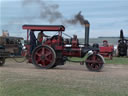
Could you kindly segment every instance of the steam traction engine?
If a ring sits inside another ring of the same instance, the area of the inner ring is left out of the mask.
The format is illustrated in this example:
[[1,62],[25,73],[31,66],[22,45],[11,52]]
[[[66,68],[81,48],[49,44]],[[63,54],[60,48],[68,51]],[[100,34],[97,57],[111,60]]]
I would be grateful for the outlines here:
[[126,39],[125,38],[123,34],[123,30],[121,30],[120,33],[120,40],[118,40],[118,44],[117,51],[118,49],[117,56],[128,56],[128,40]]
[[62,25],[23,25],[23,29],[26,29],[27,31],[27,41],[29,41],[29,34],[32,30],[32,32],[47,31],[58,31],[58,34],[56,35],[54,35],[46,40],[45,41],[42,45],[38,45],[32,52],[32,54],[30,54],[30,49],[31,45],[29,44],[26,45],[28,55],[28,60],[31,61],[32,59],[32,62],[35,66],[39,68],[46,69],[53,68],[59,65],[64,65],[64,63],[68,60],[67,57],[81,57],[81,58],[85,56],[89,51],[92,51],[91,54],[89,54],[87,58],[84,62],[89,70],[94,71],[100,71],[102,68],[104,63],[104,59],[99,53],[98,55],[99,49],[99,48],[97,44],[93,44],[93,46],[90,46],[89,43],[89,23],[87,24],[85,24],[85,44],[79,44],[79,42],[76,35],[73,38],[66,40],[62,37],[63,32],[65,29],[66,28]]

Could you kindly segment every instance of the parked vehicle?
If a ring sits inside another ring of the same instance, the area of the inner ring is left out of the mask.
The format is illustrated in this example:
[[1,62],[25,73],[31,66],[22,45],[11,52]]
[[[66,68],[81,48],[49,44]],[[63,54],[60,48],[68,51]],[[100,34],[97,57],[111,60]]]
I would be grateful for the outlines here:
[[120,40],[118,40],[117,54],[117,56],[122,56],[120,57],[124,56],[128,56],[128,40],[126,39],[125,38],[123,32],[123,30],[121,30],[120,33]]
[[106,39],[105,41],[104,39],[103,44],[104,45],[100,46],[100,53],[103,57],[107,57],[111,60],[112,60],[114,51],[114,46],[113,45],[109,45],[108,41]]
[[21,37],[5,37],[1,36],[0,39],[0,66],[3,66],[5,62],[5,59],[8,58],[13,58],[22,57],[23,51],[22,50],[23,46],[21,41],[24,39]]

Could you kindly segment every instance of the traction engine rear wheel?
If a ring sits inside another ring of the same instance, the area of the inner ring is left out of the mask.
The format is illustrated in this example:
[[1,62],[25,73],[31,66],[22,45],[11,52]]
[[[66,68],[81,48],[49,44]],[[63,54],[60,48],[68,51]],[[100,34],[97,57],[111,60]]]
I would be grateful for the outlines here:
[[5,63],[5,58],[0,58],[0,66],[3,66]]
[[91,55],[87,58],[86,63],[86,67],[89,69],[87,70],[99,72],[102,68],[104,63],[103,59],[97,54],[95,55]]
[[41,46],[43,45],[39,46],[36,48],[34,50],[32,54],[32,62],[36,67],[44,69],[49,69],[53,67],[55,63],[56,57],[56,55],[54,49],[52,47],[45,45]]

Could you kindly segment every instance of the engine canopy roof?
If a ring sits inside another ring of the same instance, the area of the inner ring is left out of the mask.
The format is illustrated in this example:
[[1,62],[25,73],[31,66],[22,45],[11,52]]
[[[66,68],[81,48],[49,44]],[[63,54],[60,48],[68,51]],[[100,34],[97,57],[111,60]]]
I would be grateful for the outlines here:
[[22,28],[24,29],[38,31],[64,31],[65,29],[66,28],[62,25],[23,25]]

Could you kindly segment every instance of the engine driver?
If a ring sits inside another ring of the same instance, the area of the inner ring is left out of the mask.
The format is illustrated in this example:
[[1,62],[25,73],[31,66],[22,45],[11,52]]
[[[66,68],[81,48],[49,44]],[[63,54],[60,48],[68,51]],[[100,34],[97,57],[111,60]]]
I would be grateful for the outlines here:
[[37,42],[38,40],[38,45],[42,44],[43,38],[44,37],[51,37],[46,35],[42,32],[44,31],[42,31],[38,33]]

